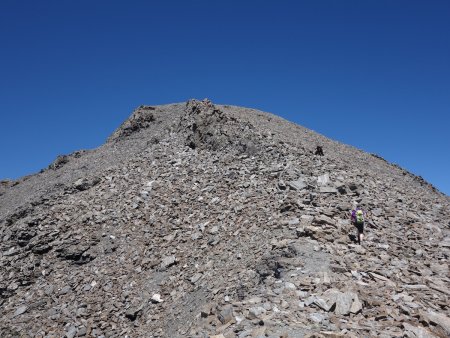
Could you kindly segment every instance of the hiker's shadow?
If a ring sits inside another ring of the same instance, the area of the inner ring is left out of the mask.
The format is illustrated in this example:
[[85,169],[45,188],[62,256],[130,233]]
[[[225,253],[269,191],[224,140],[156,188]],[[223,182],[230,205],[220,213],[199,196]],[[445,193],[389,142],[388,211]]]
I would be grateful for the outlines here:
[[348,236],[351,241],[356,244],[358,243],[357,240],[356,236],[353,234],[349,234]]

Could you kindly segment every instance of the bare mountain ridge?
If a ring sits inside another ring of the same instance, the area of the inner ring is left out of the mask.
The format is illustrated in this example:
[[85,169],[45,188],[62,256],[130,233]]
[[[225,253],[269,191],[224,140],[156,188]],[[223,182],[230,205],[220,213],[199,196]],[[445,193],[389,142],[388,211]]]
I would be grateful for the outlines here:
[[[106,144],[99,148],[92,151],[83,150],[75,152],[69,155],[60,155],[47,169],[57,170],[72,160],[76,165],[67,168],[69,172],[80,171],[79,177],[83,177],[83,173],[94,169],[101,163],[100,169],[114,164],[118,159],[122,160],[136,155],[150,143],[157,143],[159,138],[164,138],[177,127],[179,131],[183,130],[174,122],[182,116],[185,110],[185,103],[157,106],[147,106],[143,105],[136,109],[133,113],[109,138]],[[387,171],[393,166],[400,170],[401,174],[409,177],[423,185],[427,185],[436,191],[437,189],[421,177],[413,174],[395,164],[390,164],[381,157],[375,154],[368,154],[359,151],[355,148],[334,142],[312,131],[289,122],[275,115],[251,109],[226,105],[219,106],[219,112],[223,111],[232,116],[235,121],[240,121],[247,126],[247,130],[255,125],[266,131],[267,135],[273,134],[283,142],[289,143],[298,141],[300,134],[304,141],[301,144],[306,151],[312,153],[316,145],[326,144],[328,155],[332,154],[336,146],[341,147],[340,152],[344,161],[346,156],[358,166],[365,165],[371,159],[368,155],[375,157],[389,164]],[[43,191],[38,191],[47,193],[52,190],[52,185],[62,185],[68,180],[67,173],[56,173],[41,170],[49,176],[43,178],[32,175],[13,181],[8,180],[0,181],[0,196],[5,193],[6,188],[14,186],[29,179],[40,180],[41,185],[44,184]],[[244,143],[240,146],[245,148],[248,141],[239,135],[232,135]],[[378,170],[386,170],[386,168],[375,161],[373,162]],[[206,121],[207,126],[214,128],[216,124]],[[83,156],[84,158],[77,161],[73,160]],[[290,127],[286,136],[286,126]],[[135,143],[135,138],[143,142]],[[120,142],[120,147],[112,146]],[[350,153],[344,152],[350,149]],[[14,202],[12,206],[18,206]]]
[[[192,100],[186,103],[160,106],[141,106],[113,134],[103,146],[91,151],[83,151],[59,158],[44,171],[15,182],[3,182],[0,189],[0,264],[5,272],[0,278],[1,335],[52,336],[209,337],[283,336],[302,337],[309,334],[360,336],[445,336],[448,332],[448,294],[449,200],[425,181],[382,159],[328,139],[314,132],[273,115],[246,108],[213,105],[210,101]],[[360,201],[373,214],[367,228],[368,242],[362,248],[353,244],[348,235],[354,232],[348,221],[348,211],[354,201]],[[325,156],[315,156],[313,152],[317,144],[323,145]]]

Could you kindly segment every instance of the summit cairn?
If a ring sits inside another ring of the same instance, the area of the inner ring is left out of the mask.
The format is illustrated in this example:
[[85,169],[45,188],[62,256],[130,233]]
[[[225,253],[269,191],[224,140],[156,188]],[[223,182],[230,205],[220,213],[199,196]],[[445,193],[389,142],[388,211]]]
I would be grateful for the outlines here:
[[[0,337],[193,337],[198,338],[291,337],[445,337],[450,336],[450,285],[448,261],[450,249],[450,200],[424,180],[379,157],[337,142],[274,115],[247,108],[214,104],[208,100],[191,100],[185,103],[138,107],[100,148],[61,156],[39,173],[17,180],[0,182]],[[362,246],[355,243],[355,230],[350,221],[350,212],[355,202],[367,211]],[[317,144],[323,148],[323,155],[315,155]]]

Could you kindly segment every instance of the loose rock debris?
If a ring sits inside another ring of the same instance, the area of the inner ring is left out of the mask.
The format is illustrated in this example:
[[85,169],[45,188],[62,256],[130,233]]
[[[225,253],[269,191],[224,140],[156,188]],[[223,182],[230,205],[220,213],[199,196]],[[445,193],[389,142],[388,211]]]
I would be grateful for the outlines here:
[[[449,313],[449,199],[422,179],[378,157],[330,140],[316,133],[269,114],[246,108],[213,105],[209,100],[192,100],[186,103],[160,106],[142,106],[98,149],[61,156],[44,171],[18,180],[0,182],[0,337],[221,337],[446,337],[450,334]],[[356,230],[349,223],[349,211],[356,201],[371,213],[366,225],[366,240],[361,247],[351,240]],[[324,156],[313,155],[317,143],[323,147]]]

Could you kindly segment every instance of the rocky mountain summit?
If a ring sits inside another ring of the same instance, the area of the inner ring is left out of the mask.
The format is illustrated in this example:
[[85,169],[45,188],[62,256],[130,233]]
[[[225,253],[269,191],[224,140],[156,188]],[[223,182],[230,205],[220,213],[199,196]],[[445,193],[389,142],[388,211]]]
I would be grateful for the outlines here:
[[[448,260],[450,249],[450,200],[422,179],[379,157],[339,143],[273,115],[246,108],[215,105],[208,101],[191,100],[186,103],[157,106],[141,106],[97,149],[58,157],[47,169],[16,181],[1,181],[0,189],[0,337],[193,337],[198,338],[295,337],[450,337],[450,284]],[[363,245],[354,244],[355,230],[349,220],[349,212],[356,201],[369,212]],[[313,155],[317,145],[323,146],[324,156]]]

